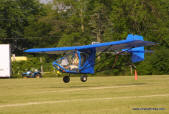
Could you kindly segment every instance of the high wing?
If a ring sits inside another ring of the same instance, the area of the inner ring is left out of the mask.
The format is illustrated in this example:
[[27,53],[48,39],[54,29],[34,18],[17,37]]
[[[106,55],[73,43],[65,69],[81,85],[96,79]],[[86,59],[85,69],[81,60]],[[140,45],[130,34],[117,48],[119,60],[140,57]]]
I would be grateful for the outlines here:
[[151,45],[155,45],[155,43],[154,42],[139,40],[134,40],[129,39],[125,40],[116,41],[101,43],[97,44],[93,44],[80,46],[64,47],[47,48],[37,48],[25,50],[24,52],[33,53],[40,53],[57,54],[61,54],[75,50],[84,50],[93,48],[97,48],[96,49],[97,52],[102,51],[106,49],[106,51],[109,50],[107,51],[113,50],[128,49],[138,47],[146,46]]

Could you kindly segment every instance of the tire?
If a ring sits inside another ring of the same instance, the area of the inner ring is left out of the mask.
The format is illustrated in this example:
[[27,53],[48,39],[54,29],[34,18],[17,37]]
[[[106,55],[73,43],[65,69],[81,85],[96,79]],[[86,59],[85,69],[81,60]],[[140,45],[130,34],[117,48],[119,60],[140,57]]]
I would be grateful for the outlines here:
[[37,74],[36,73],[35,78],[41,78],[41,74]]
[[70,77],[68,76],[64,76],[63,79],[64,84],[65,83],[69,83],[70,79]]
[[80,77],[80,79],[82,82],[86,82],[87,80],[87,76],[84,76],[84,75]]

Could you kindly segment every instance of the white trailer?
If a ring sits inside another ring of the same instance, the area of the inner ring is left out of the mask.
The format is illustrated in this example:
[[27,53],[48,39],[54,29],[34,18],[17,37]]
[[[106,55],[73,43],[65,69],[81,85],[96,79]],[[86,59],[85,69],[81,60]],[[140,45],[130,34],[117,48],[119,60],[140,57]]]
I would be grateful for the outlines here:
[[11,76],[11,58],[10,53],[11,55],[10,50],[10,45],[8,44],[0,44],[0,78],[12,77]]

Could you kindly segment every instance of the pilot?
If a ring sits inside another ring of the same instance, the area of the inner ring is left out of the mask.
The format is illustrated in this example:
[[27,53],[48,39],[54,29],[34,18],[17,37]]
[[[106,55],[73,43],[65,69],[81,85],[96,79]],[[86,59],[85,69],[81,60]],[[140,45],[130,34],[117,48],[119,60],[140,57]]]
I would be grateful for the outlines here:
[[78,65],[79,63],[79,58],[77,53],[75,53],[75,55],[73,59],[73,63],[72,61],[73,65]]
[[78,69],[79,65],[79,58],[77,53],[75,53],[75,54],[72,61],[72,65],[69,66],[70,70],[77,69]]

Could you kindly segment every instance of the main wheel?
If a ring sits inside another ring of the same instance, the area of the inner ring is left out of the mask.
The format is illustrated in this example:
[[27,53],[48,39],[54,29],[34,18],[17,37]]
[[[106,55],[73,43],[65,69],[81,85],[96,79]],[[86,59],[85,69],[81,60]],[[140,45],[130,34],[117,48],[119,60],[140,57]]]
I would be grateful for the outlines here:
[[70,79],[70,77],[68,76],[64,76],[63,79],[64,83],[69,83]]
[[80,79],[82,82],[86,82],[87,80],[87,76],[84,76],[84,75],[80,77]]

